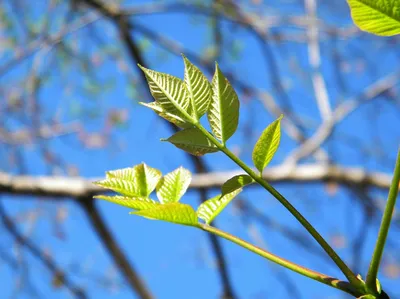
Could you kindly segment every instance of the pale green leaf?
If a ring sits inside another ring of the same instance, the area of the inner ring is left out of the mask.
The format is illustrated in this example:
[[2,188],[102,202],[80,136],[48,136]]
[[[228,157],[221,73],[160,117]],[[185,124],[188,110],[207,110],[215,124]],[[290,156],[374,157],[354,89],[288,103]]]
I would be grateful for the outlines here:
[[122,194],[126,196],[130,196],[134,197],[137,196],[141,196],[139,191],[140,189],[137,184],[136,184],[131,181],[123,179],[115,178],[107,178],[107,179],[95,182],[93,183],[96,185],[100,186],[104,188],[109,189]]
[[160,139],[163,141],[167,141],[173,144],[177,147],[196,156],[201,156],[205,154],[210,153],[217,152],[219,149],[205,136],[203,134],[199,129],[195,128],[188,128],[190,129],[185,129],[176,133],[172,136],[167,139]]
[[184,112],[190,112],[190,100],[188,96],[188,92],[184,82],[180,79],[171,75],[147,69],[139,65],[139,66],[143,71],[148,81],[149,87],[152,95],[157,102],[157,103],[161,105],[165,112],[178,116],[183,115]]
[[400,34],[400,0],[347,0],[350,7],[352,17],[356,25],[363,30],[377,35],[386,36],[390,36]]
[[161,204],[154,208],[133,212],[130,213],[141,216],[154,220],[161,220],[174,223],[191,226],[197,226],[198,222],[196,213],[190,205],[179,203],[167,203],[165,204]]
[[249,175],[241,174],[243,175],[238,175],[233,177],[225,182],[221,187],[222,195],[223,196],[237,190],[242,188],[245,186],[250,184],[254,182],[254,181]]
[[278,119],[271,123],[262,133],[260,137],[255,145],[252,156],[253,162],[255,166],[261,173],[264,169],[269,163],[272,159],[279,145],[280,141],[280,122],[283,116],[282,114]]
[[169,173],[162,177],[157,186],[156,192],[157,196],[161,203],[178,202],[183,195],[186,191],[191,181],[191,175],[190,171],[180,166],[179,168]]
[[190,122],[185,121],[184,117],[179,113],[176,115],[171,114],[165,111],[161,105],[156,102],[146,103],[140,102],[140,104],[149,108],[156,112],[159,116],[163,118],[181,128],[188,128],[193,127],[193,124],[189,123]]
[[197,212],[197,216],[202,219],[208,224],[212,222],[222,211],[229,203],[232,199],[238,195],[242,190],[243,189],[236,189],[236,190],[221,197],[221,194],[218,195],[204,202],[198,207]]
[[117,196],[111,196],[97,195],[93,197],[95,198],[105,200],[119,205],[137,210],[150,209],[155,207],[160,204],[160,203],[149,198],[143,197],[139,197]]
[[211,87],[209,82],[203,73],[195,66],[182,54],[184,60],[185,68],[184,79],[191,101],[192,113],[195,119],[199,119],[208,111],[211,100]]
[[148,197],[155,188],[162,175],[160,171],[154,168],[149,167],[144,162],[131,168],[127,168],[110,171],[106,172],[106,180],[101,181],[101,184],[97,183],[99,185],[113,190],[122,194],[131,196]]
[[212,80],[212,90],[213,94],[208,114],[208,119],[214,135],[224,143],[233,135],[237,128],[239,115],[239,102],[237,94],[229,82],[222,73],[217,64],[216,65],[216,70]]

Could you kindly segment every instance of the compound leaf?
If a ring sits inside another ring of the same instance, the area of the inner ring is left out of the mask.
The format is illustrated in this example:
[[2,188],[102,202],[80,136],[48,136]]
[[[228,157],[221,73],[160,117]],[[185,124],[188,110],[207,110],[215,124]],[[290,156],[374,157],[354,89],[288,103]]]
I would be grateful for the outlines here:
[[347,0],[350,7],[352,17],[355,23],[360,29],[377,35],[386,36],[390,36],[400,34],[400,1],[396,0]]
[[185,66],[184,81],[186,85],[191,101],[192,111],[193,115],[197,120],[201,118],[208,110],[211,100],[211,87],[209,82],[203,73],[195,66],[182,54]]
[[140,104],[149,108],[156,112],[159,116],[163,118],[181,128],[188,128],[193,127],[193,125],[185,120],[184,116],[181,116],[180,112],[175,115],[174,115],[165,111],[161,105],[156,102],[146,103],[140,102]]
[[184,82],[180,79],[171,75],[159,72],[154,71],[143,67],[139,65],[139,66],[143,71],[147,79],[151,93],[157,103],[161,105],[165,112],[175,115],[179,116],[183,114],[183,112],[190,112],[190,100],[188,97],[188,92]]
[[198,207],[197,212],[197,216],[205,221],[206,225],[212,222],[222,211],[229,203],[232,199],[238,195],[242,190],[243,189],[236,189],[236,190],[230,193],[223,196],[220,194],[204,202]]
[[97,195],[93,197],[95,198],[105,200],[122,206],[137,210],[150,209],[155,207],[161,204],[149,198],[143,197],[139,197],[117,196],[111,196]]
[[198,222],[196,213],[190,205],[174,202],[176,203],[172,203],[160,204],[153,208],[139,211],[131,212],[131,214],[142,216],[150,219],[157,220],[161,220],[174,223],[191,226],[197,226]]
[[262,133],[260,137],[256,143],[252,155],[252,159],[255,166],[261,173],[264,169],[269,163],[273,157],[279,145],[280,141],[280,122],[283,116],[282,114],[278,119],[271,123]]
[[157,196],[161,203],[178,202],[183,195],[186,191],[191,181],[191,175],[190,171],[182,167],[180,167],[173,171],[162,177],[157,186],[157,191],[156,189]]
[[131,168],[127,168],[110,171],[106,172],[106,179],[95,183],[98,185],[112,190],[128,196],[148,197],[155,188],[162,175],[158,169],[152,168],[148,166],[144,163],[142,163]]
[[253,183],[254,181],[249,175],[241,174],[243,175],[238,175],[233,177],[225,182],[221,187],[222,195],[223,196],[237,190],[242,188],[247,185]]
[[205,154],[210,153],[217,152],[219,149],[205,136],[203,134],[199,129],[195,128],[190,128],[182,130],[176,133],[172,136],[167,139],[160,139],[163,141],[167,141],[173,144],[177,147],[193,155],[197,156],[201,156]]
[[214,135],[224,143],[233,135],[237,128],[239,115],[239,102],[237,94],[229,82],[222,73],[217,64],[216,65],[216,70],[212,80],[212,89],[213,93],[210,107],[208,111],[208,119]]

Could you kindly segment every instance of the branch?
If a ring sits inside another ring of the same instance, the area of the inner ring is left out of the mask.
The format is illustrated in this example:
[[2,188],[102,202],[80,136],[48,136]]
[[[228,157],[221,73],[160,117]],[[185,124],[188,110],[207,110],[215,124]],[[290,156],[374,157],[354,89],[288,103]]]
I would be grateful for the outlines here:
[[40,260],[51,273],[55,277],[59,278],[63,285],[77,298],[83,299],[87,298],[86,294],[81,288],[74,285],[69,279],[66,275],[64,271],[52,260],[50,256],[42,252],[30,239],[26,237],[21,233],[7,214],[2,205],[0,203],[0,214],[1,220],[4,226],[11,235],[13,235],[17,242],[28,249],[34,257]]
[[150,292],[145,285],[131,263],[130,263],[110,231],[106,225],[97,208],[94,201],[90,196],[85,198],[80,198],[79,202],[88,217],[93,228],[97,233],[104,246],[107,248],[115,263],[123,274],[130,287],[143,299],[149,299],[153,298]]

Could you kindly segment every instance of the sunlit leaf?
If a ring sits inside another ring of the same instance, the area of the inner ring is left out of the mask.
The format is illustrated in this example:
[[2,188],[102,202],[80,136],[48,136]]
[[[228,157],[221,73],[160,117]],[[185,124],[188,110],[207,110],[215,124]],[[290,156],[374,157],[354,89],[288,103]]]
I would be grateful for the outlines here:
[[151,219],[156,220],[161,220],[174,223],[191,226],[197,226],[198,222],[196,213],[190,205],[179,203],[168,203],[164,204],[161,204],[154,208],[133,212],[130,213],[141,216]]
[[239,115],[239,103],[238,96],[229,82],[222,73],[217,64],[216,65],[216,70],[212,80],[212,88],[213,94],[211,104],[208,113],[208,119],[214,135],[224,143],[233,135],[237,128]]
[[146,103],[141,102],[139,103],[151,109],[157,113],[160,116],[179,127],[184,128],[189,128],[194,126],[190,123],[184,120],[184,117],[182,117],[178,116],[181,114],[174,115],[167,112],[163,109],[161,105],[156,102]]
[[386,36],[390,36],[400,34],[400,0],[347,0],[350,7],[352,17],[356,25],[363,30],[377,35]]
[[192,111],[192,115],[197,119],[201,118],[208,110],[211,102],[211,88],[210,84],[204,74],[195,66],[184,56],[183,57],[185,66],[184,81],[187,87],[188,93],[191,100]]
[[122,206],[137,210],[150,209],[155,207],[160,204],[160,203],[149,198],[143,197],[139,197],[117,196],[111,196],[97,195],[93,197],[95,198],[105,200]]
[[252,156],[253,162],[255,166],[261,173],[264,169],[269,163],[272,159],[279,145],[280,141],[280,122],[283,116],[282,114],[278,119],[271,123],[262,133],[260,137],[255,145]]
[[238,175],[233,177],[225,182],[221,187],[222,195],[223,196],[237,190],[242,188],[245,186],[250,184],[254,182],[254,181],[249,175],[241,174],[243,175]]
[[190,100],[188,96],[188,92],[184,82],[180,79],[171,75],[147,69],[139,65],[139,66],[143,71],[148,81],[149,87],[152,94],[157,103],[161,105],[165,112],[178,116],[182,115],[182,112],[190,112]]
[[177,147],[196,156],[201,156],[205,154],[210,153],[217,152],[218,148],[205,136],[203,134],[199,129],[195,128],[189,128],[178,132],[172,136],[167,139],[160,139],[163,141],[167,141],[173,144]]
[[156,189],[157,196],[161,203],[178,202],[183,195],[186,191],[191,181],[191,175],[190,171],[180,166],[179,168],[169,173],[162,177],[157,186],[157,191]]
[[127,196],[140,197],[148,197],[155,188],[157,184],[161,177],[161,173],[159,170],[150,167],[143,163],[130,168],[126,168],[106,172],[106,179],[101,181],[95,182],[95,184],[105,188],[109,189]]
[[212,222],[222,211],[229,203],[232,199],[238,195],[242,190],[243,189],[238,189],[234,191],[221,197],[221,194],[218,195],[204,202],[198,207],[197,212],[197,216],[202,219],[208,224]]

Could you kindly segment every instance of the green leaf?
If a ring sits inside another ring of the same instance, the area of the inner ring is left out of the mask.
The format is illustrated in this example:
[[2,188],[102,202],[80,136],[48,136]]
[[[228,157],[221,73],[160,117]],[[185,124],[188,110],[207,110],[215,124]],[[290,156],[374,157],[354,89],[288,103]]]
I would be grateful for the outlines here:
[[203,134],[199,129],[195,128],[188,128],[190,129],[185,129],[176,133],[167,139],[160,139],[163,141],[167,141],[173,144],[177,147],[196,156],[201,156],[205,154],[210,153],[217,152],[219,149],[205,136]]
[[[147,69],[139,65],[139,66],[143,71],[148,81],[149,87],[152,95],[157,102],[157,103],[161,105],[165,112],[178,116],[183,116],[185,111],[186,113],[190,111],[190,100],[188,97],[188,92],[184,82],[180,79],[171,75]],[[192,119],[188,118],[184,120],[190,121]]]
[[278,119],[271,123],[262,133],[255,145],[252,156],[253,162],[256,168],[262,173],[262,172],[272,159],[279,145],[280,141],[280,122],[283,116],[282,114]]
[[106,172],[106,180],[101,181],[95,183],[98,185],[107,188],[125,195],[131,196],[148,197],[155,188],[162,175],[160,171],[154,168],[149,167],[144,163],[140,163],[142,164],[137,165],[132,168],[127,168],[111,171]]
[[377,35],[386,36],[390,36],[400,34],[400,0],[347,0],[350,7],[352,17],[355,23],[360,29]]
[[93,198],[102,199],[119,205],[137,210],[150,209],[155,207],[161,204],[149,198],[143,197],[138,197],[116,196],[111,196],[98,195]]
[[167,203],[165,204],[159,205],[155,208],[149,209],[133,212],[130,213],[141,216],[151,219],[156,220],[161,220],[174,223],[191,226],[197,226],[198,222],[196,213],[190,205],[179,203]]
[[212,222],[222,211],[229,203],[232,199],[238,195],[242,190],[243,189],[238,189],[234,191],[221,197],[221,194],[218,195],[204,202],[198,207],[197,212],[197,216],[202,219],[208,224]]
[[163,177],[159,182],[157,186],[157,191],[156,189],[157,196],[161,203],[178,202],[183,195],[186,191],[191,181],[191,174],[189,170],[182,168],[184,167],[179,167],[179,168],[169,173]]
[[194,126],[190,123],[185,120],[183,116],[179,116],[182,115],[179,113],[176,115],[171,114],[165,111],[161,105],[156,102],[146,103],[140,102],[140,104],[149,108],[156,112],[157,114],[165,119],[170,122],[181,128],[189,128]]
[[248,175],[241,174],[243,175],[238,175],[233,177],[225,182],[221,187],[222,195],[223,196],[227,194],[242,188],[245,186],[250,184],[254,182],[254,180]]
[[211,88],[210,84],[204,74],[195,66],[182,54],[185,66],[184,81],[186,85],[191,101],[192,111],[194,118],[198,120],[208,111],[212,96],[211,92]]
[[218,64],[216,64],[216,70],[212,80],[212,88],[213,94],[211,104],[208,113],[208,119],[213,132],[216,137],[221,140],[223,144],[233,135],[237,128],[239,115],[239,102],[238,97],[232,86],[219,69]]

